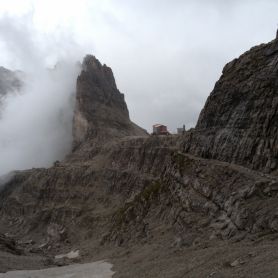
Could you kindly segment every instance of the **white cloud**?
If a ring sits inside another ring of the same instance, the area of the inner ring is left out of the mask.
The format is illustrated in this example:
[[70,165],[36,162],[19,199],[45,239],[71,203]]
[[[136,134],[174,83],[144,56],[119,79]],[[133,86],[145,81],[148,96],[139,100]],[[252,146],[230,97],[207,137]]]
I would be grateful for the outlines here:
[[[49,60],[49,56],[46,48],[38,42],[42,38],[36,37],[36,33],[31,27],[28,20],[21,18],[19,22],[9,17],[3,17],[0,21],[0,37],[6,48],[6,53],[24,72],[23,76],[24,84],[19,95],[11,94],[5,99],[4,108],[0,122],[0,150],[1,154],[0,165],[0,175],[15,169],[24,169],[34,167],[41,167],[50,166],[52,162],[58,159],[63,159],[66,154],[70,152],[72,138],[71,134],[74,102],[75,83],[79,69],[76,63],[76,56],[73,55],[72,46],[67,47],[68,40],[62,43],[63,51],[59,51],[57,42],[52,45],[56,58],[59,62],[54,69],[47,69],[47,60]],[[26,24],[21,25],[22,21]],[[58,62],[54,59],[55,64]]]

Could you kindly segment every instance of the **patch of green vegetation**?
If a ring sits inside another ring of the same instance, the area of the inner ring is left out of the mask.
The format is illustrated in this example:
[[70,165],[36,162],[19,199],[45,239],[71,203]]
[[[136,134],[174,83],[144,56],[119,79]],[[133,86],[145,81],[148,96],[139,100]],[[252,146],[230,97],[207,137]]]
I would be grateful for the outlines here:
[[116,226],[120,226],[124,221],[125,219],[125,215],[127,211],[133,204],[133,202],[129,202],[125,203],[123,207],[119,208],[114,215],[115,224]]
[[183,173],[185,169],[185,159],[183,155],[184,154],[178,153],[174,153],[172,157],[173,162],[177,165],[179,172],[180,175],[183,176]]
[[160,181],[156,181],[152,183],[149,186],[145,187],[143,191],[139,194],[139,197],[143,198],[147,201],[148,201],[154,197],[156,197],[159,193],[162,187],[162,185]]
[[119,208],[114,215],[115,225],[118,227],[122,225],[125,222],[126,216],[127,211],[131,208],[135,208],[141,204],[143,204],[146,208],[151,204],[151,200],[152,200],[158,197],[159,193],[163,190],[163,184],[158,180],[151,183],[147,186],[137,195],[135,197],[132,201],[125,203],[123,207]]

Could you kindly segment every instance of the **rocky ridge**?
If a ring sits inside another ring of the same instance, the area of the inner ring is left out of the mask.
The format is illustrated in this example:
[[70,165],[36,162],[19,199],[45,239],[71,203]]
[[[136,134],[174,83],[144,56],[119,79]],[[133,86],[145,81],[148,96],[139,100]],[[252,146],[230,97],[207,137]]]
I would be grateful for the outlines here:
[[277,79],[278,69],[278,40],[277,38],[271,42],[254,47],[236,59],[227,64],[224,68],[221,78],[217,82],[214,89],[208,98],[204,107],[201,113],[195,130],[189,134],[187,139],[184,143],[184,150],[195,155],[204,157],[210,159],[216,159],[238,164],[269,173],[277,171],[278,165],[278,83]]

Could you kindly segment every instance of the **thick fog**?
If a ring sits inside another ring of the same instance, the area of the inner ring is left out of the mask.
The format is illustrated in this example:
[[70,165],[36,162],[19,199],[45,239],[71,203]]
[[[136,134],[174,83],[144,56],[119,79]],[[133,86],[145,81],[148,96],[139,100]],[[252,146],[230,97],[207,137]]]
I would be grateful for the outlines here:
[[[18,73],[23,85],[19,91],[7,94],[1,106],[0,131],[0,175],[5,174],[11,170],[50,166],[56,160],[63,159],[66,154],[70,152],[72,140],[72,120],[73,116],[75,87],[77,75],[80,70],[77,61],[70,54],[66,57],[61,56],[57,57],[57,61],[53,67],[49,68],[44,58],[49,55],[34,41],[36,33],[24,18],[21,22],[14,21],[7,16],[0,21],[0,38],[5,44],[6,50],[10,55],[14,55],[22,71]],[[21,25],[22,21],[26,24]]]
[[[210,0],[150,0],[75,0],[71,1],[37,0],[0,0],[0,65],[14,70],[18,69],[24,71],[26,76],[25,85],[19,97],[11,97],[6,100],[6,110],[1,121],[0,134],[1,146],[0,173],[16,168],[24,168],[47,165],[60,158],[69,150],[71,135],[72,102],[71,98],[77,73],[74,63],[88,53],[95,55],[99,60],[112,68],[119,88],[126,98],[132,120],[149,130],[154,123],[165,123],[172,132],[184,123],[187,128],[194,126],[206,99],[220,75],[224,65],[253,46],[274,39],[278,21],[278,0],[272,0]],[[55,71],[45,68],[53,68],[60,59],[62,61]]]

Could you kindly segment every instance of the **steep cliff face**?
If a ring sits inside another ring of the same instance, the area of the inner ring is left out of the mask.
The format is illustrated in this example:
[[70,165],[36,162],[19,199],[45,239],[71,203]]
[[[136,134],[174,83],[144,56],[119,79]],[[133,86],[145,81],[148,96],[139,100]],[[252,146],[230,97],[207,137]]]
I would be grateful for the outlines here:
[[84,59],[82,66],[82,71],[77,80],[76,97],[76,105],[73,126],[74,147],[78,146],[83,142],[89,139],[93,139],[102,143],[109,140],[125,136],[147,135],[147,132],[130,121],[128,109],[124,99],[124,95],[118,91],[111,68],[101,64],[93,55],[87,55]]
[[269,172],[278,169],[278,59],[278,38],[269,43],[257,46],[226,65],[223,70],[223,74],[210,95],[201,113],[195,130],[191,135],[191,141],[185,144],[185,148],[190,152],[208,158],[217,159],[235,163],[262,170]]

